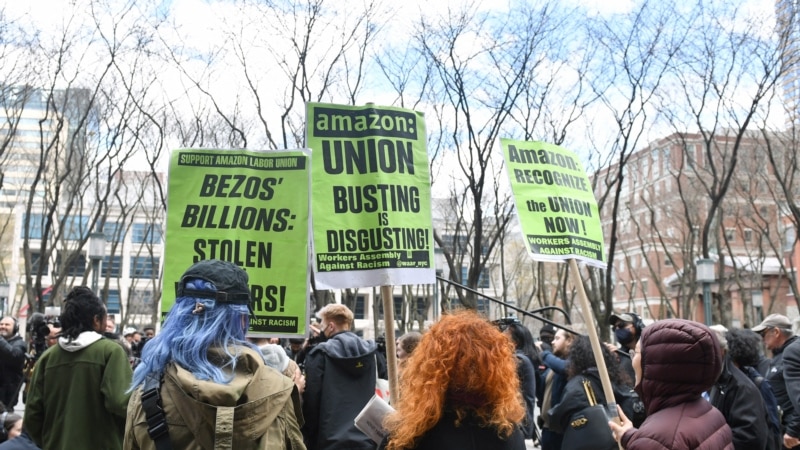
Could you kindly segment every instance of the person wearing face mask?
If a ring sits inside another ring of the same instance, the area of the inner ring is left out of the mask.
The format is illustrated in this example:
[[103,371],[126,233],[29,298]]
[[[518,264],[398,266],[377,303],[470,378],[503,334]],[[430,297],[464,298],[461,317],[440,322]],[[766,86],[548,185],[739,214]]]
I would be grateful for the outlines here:
[[634,380],[635,376],[632,364],[632,350],[635,349],[641,335],[644,324],[641,318],[636,314],[632,312],[613,314],[609,317],[609,322],[613,328],[615,336],[619,344],[619,347],[610,346],[609,349],[615,352],[619,360],[621,370],[627,374],[630,380]]
[[350,330],[355,316],[346,305],[333,303],[323,307],[316,315],[320,318],[319,337],[323,340],[310,350],[305,360],[306,388],[303,397],[303,414],[305,421],[302,431],[307,448],[316,450],[335,449],[375,449],[375,443],[354,425],[354,419],[375,393],[376,375],[386,379],[385,362],[374,341],[362,339]]

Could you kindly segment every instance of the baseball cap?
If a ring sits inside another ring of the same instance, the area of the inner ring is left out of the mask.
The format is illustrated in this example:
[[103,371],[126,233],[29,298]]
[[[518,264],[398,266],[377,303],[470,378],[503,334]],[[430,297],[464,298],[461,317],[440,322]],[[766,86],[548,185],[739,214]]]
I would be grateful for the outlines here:
[[613,325],[620,321],[625,322],[632,323],[636,323],[636,318],[634,313],[623,313],[619,314],[613,313],[609,318],[609,325]]
[[786,316],[779,314],[771,314],[764,319],[760,324],[752,328],[752,331],[759,333],[764,330],[768,328],[778,328],[787,330],[791,330],[792,326],[790,319]]
[[[176,287],[176,297],[187,296],[191,297],[212,299],[224,303],[246,305],[250,306],[250,291],[248,285],[249,278],[246,272],[235,264],[225,261],[212,259],[200,261],[189,267],[182,276]],[[192,279],[200,279],[215,284],[217,292],[189,289],[185,287],[186,282]]]

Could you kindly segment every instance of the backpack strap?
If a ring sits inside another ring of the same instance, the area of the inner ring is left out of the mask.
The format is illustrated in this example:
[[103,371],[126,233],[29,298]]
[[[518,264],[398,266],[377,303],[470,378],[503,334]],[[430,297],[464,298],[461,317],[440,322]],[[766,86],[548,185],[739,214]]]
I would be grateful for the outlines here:
[[169,437],[168,428],[165,415],[163,409],[160,395],[161,379],[160,374],[151,374],[146,377],[141,397],[142,407],[145,413],[146,420],[148,427],[148,434],[154,442],[157,450],[172,450],[172,446]]

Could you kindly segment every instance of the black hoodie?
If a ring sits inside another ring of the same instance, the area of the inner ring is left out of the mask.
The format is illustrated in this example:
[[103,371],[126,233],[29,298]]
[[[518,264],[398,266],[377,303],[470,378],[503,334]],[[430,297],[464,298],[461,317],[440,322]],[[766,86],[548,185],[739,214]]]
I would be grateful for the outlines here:
[[303,397],[303,412],[305,424],[302,430],[306,445],[311,450],[354,449],[374,449],[376,444],[354,426],[354,419],[375,393],[376,372],[380,372],[381,377],[385,378],[385,368],[382,356],[378,356],[376,343],[362,339],[352,332],[346,331],[334,335],[328,340],[315,346],[309,353],[305,361],[306,375],[306,387]]

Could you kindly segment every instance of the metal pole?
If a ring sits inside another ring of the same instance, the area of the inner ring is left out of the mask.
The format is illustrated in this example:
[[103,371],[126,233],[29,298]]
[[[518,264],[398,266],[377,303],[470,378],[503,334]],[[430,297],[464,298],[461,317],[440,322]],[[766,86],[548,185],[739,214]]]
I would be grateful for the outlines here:
[[537,311],[551,309],[559,311],[563,314],[567,323],[571,325],[571,321],[569,315],[561,308],[553,306],[541,308],[530,311],[525,310],[497,299],[495,299],[478,291],[465,286],[442,277],[437,276],[437,279],[441,281],[473,293],[493,302],[506,306],[506,307],[526,316],[531,317],[544,323],[550,324],[557,328],[562,329],[577,336],[579,333],[569,328],[541,316],[535,314]]
[[[610,419],[617,419],[616,422],[621,423],[617,418],[616,404],[614,400],[614,392],[603,356],[601,344],[595,326],[595,318],[590,305],[576,260],[574,258],[569,260],[569,264],[573,275],[573,285],[577,288],[578,296],[586,323],[591,346],[594,354],[595,363],[598,370],[604,395],[607,400],[607,414],[611,415]],[[621,441],[618,448],[622,449]]]
[[434,296],[433,315],[433,319],[434,323],[439,321],[438,320],[438,312],[440,307],[439,302],[439,284],[437,279],[434,283]]
[[710,283],[706,282],[703,282],[703,293],[704,315],[704,323],[708,326],[712,325],[711,297]]
[[394,319],[393,292],[392,286],[381,286],[381,294],[383,306],[386,344],[387,354],[387,368],[391,403],[396,405],[399,398],[398,387],[398,378],[396,356],[395,326]]
[[92,258],[92,291],[97,295],[98,284],[99,274],[99,268],[100,258]]

